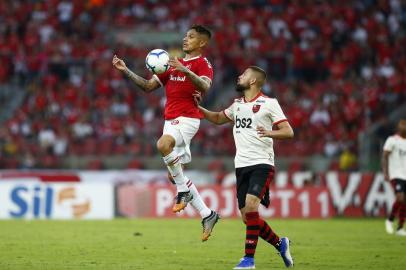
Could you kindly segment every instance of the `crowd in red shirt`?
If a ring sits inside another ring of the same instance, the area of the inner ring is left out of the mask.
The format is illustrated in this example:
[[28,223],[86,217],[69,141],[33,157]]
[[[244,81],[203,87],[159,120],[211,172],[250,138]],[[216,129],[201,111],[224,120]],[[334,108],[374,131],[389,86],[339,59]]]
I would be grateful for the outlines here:
[[[0,1],[0,84],[17,83],[26,90],[25,100],[12,117],[0,127],[1,167],[61,167],[61,158],[70,155],[119,155],[156,156],[155,142],[162,132],[164,99],[162,89],[149,95],[139,91],[118,71],[112,67],[111,60],[114,53],[124,58],[129,66],[145,77],[150,77],[143,65],[145,56],[152,47],[132,47],[114,39],[114,29],[132,29],[145,32],[154,31],[185,32],[191,24],[197,23],[209,26],[214,32],[213,41],[206,54],[214,68],[214,93],[207,100],[208,106],[217,102],[216,97],[227,83],[235,81],[239,73],[249,65],[257,65],[267,69],[270,83],[264,87],[265,94],[277,97],[295,130],[296,139],[276,144],[276,154],[280,156],[294,155],[301,156],[320,154],[333,157],[348,147],[356,151],[358,135],[365,129],[405,102],[406,82],[406,4],[401,0],[315,1],[249,0],[175,1],[120,0],[75,0],[21,1]],[[231,129],[203,123],[201,129],[192,142],[192,155],[234,155]],[[223,107],[214,109],[222,109],[232,101],[223,101]]]

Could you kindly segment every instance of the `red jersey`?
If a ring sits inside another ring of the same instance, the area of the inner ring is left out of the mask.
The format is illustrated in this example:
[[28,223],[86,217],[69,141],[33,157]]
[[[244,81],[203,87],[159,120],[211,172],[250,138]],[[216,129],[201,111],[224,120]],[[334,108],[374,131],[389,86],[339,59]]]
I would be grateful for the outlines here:
[[[155,75],[154,76],[159,82],[161,86],[165,86],[166,99],[165,110],[165,120],[173,119],[182,116],[192,118],[203,118],[203,115],[198,108],[195,103],[192,95],[197,89],[189,78],[182,72],[175,70],[172,66],[170,69],[164,73]],[[212,80],[213,76],[213,68],[207,59],[201,56],[198,56],[193,58],[185,60],[186,59],[178,59],[181,63],[193,72],[200,77],[205,77]]]

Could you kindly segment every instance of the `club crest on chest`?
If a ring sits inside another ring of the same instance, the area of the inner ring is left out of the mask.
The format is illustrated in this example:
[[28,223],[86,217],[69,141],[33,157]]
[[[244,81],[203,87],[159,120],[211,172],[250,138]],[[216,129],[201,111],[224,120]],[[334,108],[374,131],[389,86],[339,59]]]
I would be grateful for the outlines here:
[[253,105],[252,109],[253,113],[257,113],[260,109],[261,105],[257,104]]

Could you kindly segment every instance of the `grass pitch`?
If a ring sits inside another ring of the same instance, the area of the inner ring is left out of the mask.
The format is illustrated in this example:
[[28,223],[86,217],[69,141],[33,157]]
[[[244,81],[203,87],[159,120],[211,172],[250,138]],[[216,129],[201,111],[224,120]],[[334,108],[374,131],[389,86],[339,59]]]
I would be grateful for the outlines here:
[[[220,220],[209,242],[201,243],[200,238],[201,230],[200,221],[196,219],[152,219],[132,220],[118,219],[110,221],[0,221],[0,269],[128,269],[203,270],[232,269],[243,255],[245,228],[239,220]],[[291,249],[295,262],[295,269],[369,269],[384,269],[389,270],[406,269],[406,239],[386,234],[384,230],[384,221],[380,219],[334,219],[330,220],[266,220],[280,236],[288,236],[293,242]],[[285,269],[282,261],[273,247],[260,240],[257,248],[256,269]]]

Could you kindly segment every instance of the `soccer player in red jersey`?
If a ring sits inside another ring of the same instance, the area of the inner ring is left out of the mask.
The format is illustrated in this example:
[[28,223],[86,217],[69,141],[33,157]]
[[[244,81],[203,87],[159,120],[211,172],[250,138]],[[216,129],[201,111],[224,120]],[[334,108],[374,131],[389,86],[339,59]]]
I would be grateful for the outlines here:
[[207,59],[202,54],[211,37],[211,32],[203,26],[199,25],[193,25],[187,32],[183,40],[183,50],[186,56],[181,59],[171,59],[168,63],[170,67],[167,72],[157,75],[155,74],[148,80],[139,76],[127,68],[125,62],[114,55],[112,62],[114,67],[126,74],[139,88],[145,92],[151,92],[164,85],[167,100],[165,106],[165,121],[163,133],[157,143],[158,150],[161,154],[170,174],[170,178],[175,182],[177,189],[176,203],[173,207],[173,212],[178,212],[184,209],[189,202],[200,214],[202,218],[203,233],[202,240],[205,241],[209,238],[214,226],[220,217],[216,212],[209,209],[205,204],[193,183],[184,175],[183,168],[183,164],[189,163],[191,159],[190,146],[191,140],[197,132],[200,124],[200,120],[203,116],[194,101],[193,94],[195,91],[204,94],[208,91],[211,85],[213,76],[213,68]]
[[[254,257],[259,236],[279,251],[286,267],[293,267],[293,260],[290,253],[290,243],[287,237],[280,238],[259,215],[258,210],[260,204],[269,206],[269,186],[274,177],[274,162],[273,139],[286,139],[294,137],[293,131],[278,102],[275,98],[270,98],[262,94],[261,90],[266,80],[266,72],[257,66],[250,66],[238,78],[236,90],[244,95],[240,98],[235,99],[233,104],[223,111],[219,112],[213,112],[199,106],[207,120],[218,125],[233,122],[233,133],[236,149],[235,161],[237,185],[237,199],[242,218],[246,226],[245,255],[234,269],[255,269]],[[194,94],[196,103],[200,102],[201,96],[198,92]]]

